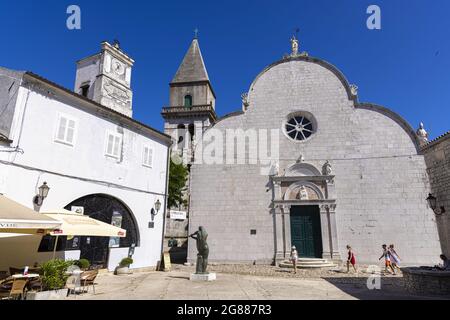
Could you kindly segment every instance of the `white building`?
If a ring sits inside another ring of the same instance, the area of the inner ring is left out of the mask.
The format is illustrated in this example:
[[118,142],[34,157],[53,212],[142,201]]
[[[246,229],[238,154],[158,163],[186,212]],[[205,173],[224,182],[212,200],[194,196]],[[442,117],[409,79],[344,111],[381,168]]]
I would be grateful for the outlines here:
[[[132,255],[134,262],[132,268],[156,267],[161,255],[168,182],[168,158],[171,141],[170,137],[131,118],[132,113],[131,70],[134,61],[120,49],[119,45],[104,42],[100,53],[77,62],[77,75],[73,92],[30,72],[20,72],[0,68],[0,193],[26,206],[42,211],[63,208],[83,207],[84,214],[108,223],[117,223],[127,231],[127,238],[116,239],[93,237],[76,237],[69,239],[62,237],[58,247],[58,256],[70,259],[87,258],[91,263],[101,265],[113,270],[122,258]],[[34,236],[0,238],[0,270],[45,261],[51,257],[54,238]],[[39,207],[34,201],[40,187],[46,181],[50,189],[48,196]],[[159,200],[162,209],[155,211],[155,203]]]

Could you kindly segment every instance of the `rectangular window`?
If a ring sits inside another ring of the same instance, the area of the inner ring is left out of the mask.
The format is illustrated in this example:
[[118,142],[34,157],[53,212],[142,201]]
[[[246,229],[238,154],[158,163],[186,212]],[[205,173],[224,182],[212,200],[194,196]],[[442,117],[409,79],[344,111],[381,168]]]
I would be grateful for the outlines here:
[[58,142],[66,144],[73,146],[75,141],[76,122],[75,119],[69,117],[65,115],[60,115],[58,119],[58,123],[56,135],[55,140]]
[[153,159],[153,150],[152,148],[148,146],[144,146],[143,151],[143,161],[142,163],[143,165],[151,168],[152,167]]
[[106,155],[117,159],[120,159],[121,149],[122,140],[122,136],[121,135],[110,132],[108,132],[107,135],[106,145],[105,152]]

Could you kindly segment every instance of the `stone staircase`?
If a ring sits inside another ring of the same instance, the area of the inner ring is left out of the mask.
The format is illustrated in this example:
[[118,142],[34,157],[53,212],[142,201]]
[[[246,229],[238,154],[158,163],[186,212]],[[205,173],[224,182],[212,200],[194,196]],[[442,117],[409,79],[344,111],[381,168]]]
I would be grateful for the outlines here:
[[[309,258],[298,258],[297,268],[304,269],[330,268],[337,267],[337,265],[332,262],[328,261],[327,259]],[[293,265],[291,261],[287,260],[285,260],[278,265],[282,268],[293,268]]]

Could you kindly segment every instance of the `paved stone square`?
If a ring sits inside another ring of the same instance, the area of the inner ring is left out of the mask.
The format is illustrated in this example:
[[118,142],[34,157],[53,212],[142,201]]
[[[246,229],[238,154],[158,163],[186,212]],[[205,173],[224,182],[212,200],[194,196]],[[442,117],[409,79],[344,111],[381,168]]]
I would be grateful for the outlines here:
[[188,281],[190,274],[194,271],[194,267],[176,266],[169,272],[154,272],[136,273],[125,276],[116,276],[109,273],[100,274],[97,279],[96,294],[94,295],[91,289],[85,294],[75,296],[71,295],[69,300],[104,300],[108,299],[119,300],[260,300],[316,300],[329,299],[333,300],[378,299],[432,299],[433,297],[414,296],[407,293],[403,287],[403,275],[393,276],[381,276],[381,290],[368,290],[366,284],[368,275],[362,272],[356,274],[346,274],[328,270],[301,270],[296,276],[291,272],[276,267],[262,266],[244,266],[210,266],[211,271],[217,273],[217,281],[201,283]]

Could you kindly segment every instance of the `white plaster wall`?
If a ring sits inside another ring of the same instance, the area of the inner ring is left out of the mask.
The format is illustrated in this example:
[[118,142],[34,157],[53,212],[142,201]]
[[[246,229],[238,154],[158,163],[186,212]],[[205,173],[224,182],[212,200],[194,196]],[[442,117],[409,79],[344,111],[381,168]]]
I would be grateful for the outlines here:
[[[0,172],[8,172],[3,191],[6,196],[26,206],[33,208],[32,198],[37,194],[39,187],[45,180],[51,188],[48,197],[44,202],[41,211],[64,207],[78,198],[92,194],[105,194],[115,197],[124,203],[131,211],[137,223],[140,235],[140,246],[136,247],[133,267],[137,268],[155,266],[160,258],[161,250],[164,198],[166,179],[167,147],[157,139],[121,126],[118,122],[106,119],[86,111],[69,99],[56,96],[49,98],[38,93],[22,88],[19,94],[20,98],[17,105],[12,140],[25,152],[8,154],[7,159],[15,165],[0,164]],[[76,142],[73,147],[53,142],[58,116],[61,112],[77,119]],[[104,155],[106,131],[123,131],[123,154],[120,162]],[[153,149],[153,168],[142,166],[143,145],[150,145]],[[151,220],[150,212],[158,198],[162,204],[161,211],[155,218],[155,228],[149,229],[148,224]],[[110,257],[111,261],[123,258],[120,251],[113,250]],[[6,248],[0,242],[0,251]],[[35,169],[24,168],[20,166],[31,167]]]

